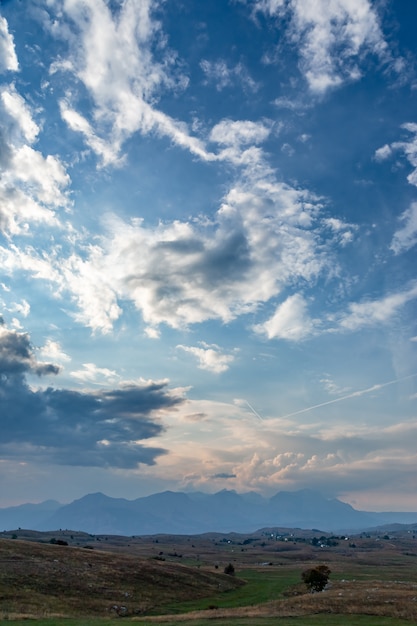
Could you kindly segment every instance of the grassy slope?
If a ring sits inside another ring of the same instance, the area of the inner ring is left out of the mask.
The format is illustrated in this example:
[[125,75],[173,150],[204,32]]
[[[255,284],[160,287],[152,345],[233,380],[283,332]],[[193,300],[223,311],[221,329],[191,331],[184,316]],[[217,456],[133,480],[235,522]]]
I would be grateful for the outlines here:
[[127,606],[129,614],[139,614],[153,607],[159,607],[168,602],[204,597],[239,586],[239,581],[227,576],[198,570],[167,562],[141,559],[128,554],[118,554],[71,547],[1,539],[0,546],[0,614],[59,615],[85,615],[104,616],[115,607]]

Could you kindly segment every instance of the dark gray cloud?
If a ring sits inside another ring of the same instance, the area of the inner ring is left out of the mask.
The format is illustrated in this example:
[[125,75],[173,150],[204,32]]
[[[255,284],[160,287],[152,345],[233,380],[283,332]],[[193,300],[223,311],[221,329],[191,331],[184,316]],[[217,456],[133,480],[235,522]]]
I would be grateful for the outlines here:
[[0,417],[2,433],[0,451],[3,458],[15,458],[34,459],[57,464],[104,467],[134,468],[141,463],[150,465],[155,463],[155,458],[166,452],[161,448],[143,446],[140,442],[159,435],[163,430],[162,424],[155,419],[155,412],[173,408],[183,402],[183,398],[169,391],[165,382],[147,382],[139,385],[131,384],[112,390],[88,391],[49,388],[33,390],[29,385],[26,377],[29,372],[41,375],[58,373],[59,368],[53,364],[37,362],[28,334],[5,329],[4,324],[0,328]]
[[21,374],[28,372],[34,373],[40,376],[50,374],[56,374],[60,371],[59,367],[50,363],[37,363],[28,333],[20,333],[6,329],[3,318],[0,316],[0,373],[5,376]]
[[237,477],[237,475],[236,474],[226,473],[218,473],[214,475],[213,474],[212,478],[217,479],[232,479]]

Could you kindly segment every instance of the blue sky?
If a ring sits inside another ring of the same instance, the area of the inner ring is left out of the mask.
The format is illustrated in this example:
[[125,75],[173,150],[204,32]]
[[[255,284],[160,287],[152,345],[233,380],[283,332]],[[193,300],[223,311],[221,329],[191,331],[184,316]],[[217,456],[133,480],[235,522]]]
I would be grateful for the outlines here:
[[253,490],[266,494],[309,487],[367,510],[417,510],[416,489],[417,322],[416,318],[417,170],[417,92],[415,28],[417,9],[412,2],[349,0],[236,0],[212,2],[157,0],[4,0],[0,4],[0,326],[1,506],[54,498],[65,502],[95,490],[130,499],[162,490]]

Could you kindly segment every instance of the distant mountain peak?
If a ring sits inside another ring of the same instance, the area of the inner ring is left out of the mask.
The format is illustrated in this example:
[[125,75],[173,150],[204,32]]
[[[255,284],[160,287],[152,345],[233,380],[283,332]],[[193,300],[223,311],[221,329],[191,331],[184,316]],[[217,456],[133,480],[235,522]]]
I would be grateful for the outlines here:
[[280,491],[268,499],[255,492],[239,494],[234,490],[224,489],[213,494],[167,491],[131,500],[110,497],[101,492],[91,493],[66,505],[62,505],[49,501],[49,506],[45,503],[0,509],[0,528],[12,530],[21,527],[34,530],[53,530],[59,528],[68,528],[93,534],[135,535],[153,535],[162,533],[191,535],[209,532],[253,532],[261,528],[319,528],[325,531],[350,532],[405,520],[409,523],[417,521],[417,513],[413,514],[371,513],[356,510],[350,505],[335,498],[331,499],[312,489],[302,489],[298,491]]

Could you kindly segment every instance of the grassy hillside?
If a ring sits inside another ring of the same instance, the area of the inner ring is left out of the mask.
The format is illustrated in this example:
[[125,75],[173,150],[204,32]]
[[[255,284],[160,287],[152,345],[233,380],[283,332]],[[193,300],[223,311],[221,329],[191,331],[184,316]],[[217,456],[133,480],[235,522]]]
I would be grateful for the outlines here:
[[170,602],[206,597],[222,591],[232,590],[243,583],[232,577],[153,559],[145,559],[124,553],[98,551],[84,548],[45,544],[16,540],[0,539],[0,616],[27,615],[41,616],[54,615],[93,615],[97,617],[112,614],[140,614],[153,608],[159,608]]

